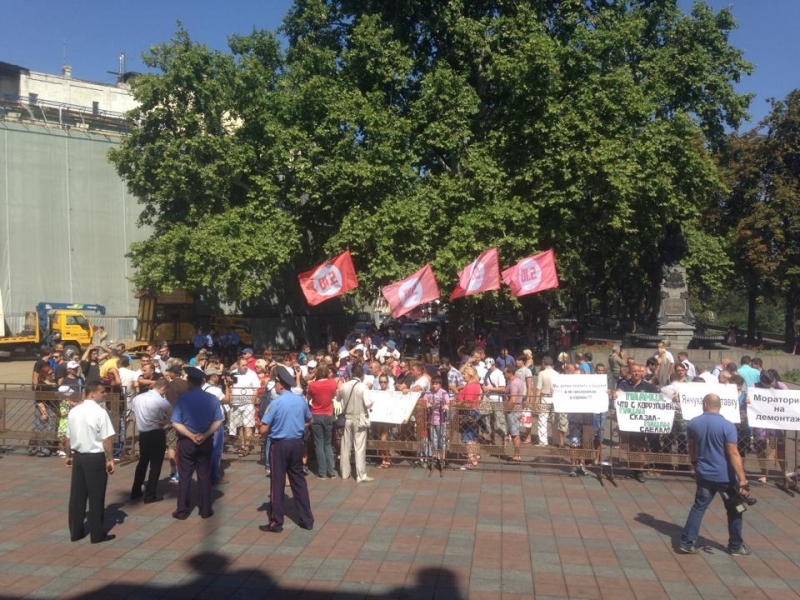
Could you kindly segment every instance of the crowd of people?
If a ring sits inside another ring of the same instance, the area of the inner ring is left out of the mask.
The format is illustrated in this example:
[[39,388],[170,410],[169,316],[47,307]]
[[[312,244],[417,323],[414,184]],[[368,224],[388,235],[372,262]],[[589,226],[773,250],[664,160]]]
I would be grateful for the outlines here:
[[[90,524],[98,518],[91,506],[104,475],[113,472],[114,440],[117,447],[135,430],[139,444],[139,459],[132,482],[131,499],[149,503],[163,500],[158,490],[165,454],[170,464],[169,480],[178,484],[176,519],[188,518],[191,477],[197,477],[200,517],[212,517],[212,487],[226,484],[221,461],[226,448],[244,458],[261,446],[265,474],[271,478],[269,532],[282,530],[284,486],[290,486],[301,510],[301,527],[314,527],[305,479],[313,468],[318,479],[351,478],[362,484],[375,480],[367,471],[367,440],[416,442],[420,452],[391,451],[388,444],[380,446],[376,468],[389,469],[399,461],[421,459],[441,469],[452,456],[450,441],[468,449],[459,467],[467,471],[479,466],[482,455],[500,448],[510,462],[521,462],[523,445],[587,450],[584,438],[590,430],[594,463],[600,463],[608,414],[558,414],[552,408],[553,385],[557,374],[606,374],[610,409],[617,390],[660,393],[680,406],[675,384],[693,381],[732,383],[739,389],[743,423],[736,426],[739,453],[755,452],[768,459],[783,449],[779,433],[750,427],[746,420],[747,387],[785,387],[776,372],[764,368],[760,358],[742,357],[739,366],[726,359],[706,369],[693,364],[685,350],[673,356],[663,342],[643,364],[627,356],[624,349],[614,345],[605,363],[595,361],[591,352],[560,352],[556,357],[544,356],[538,366],[530,349],[513,356],[506,347],[490,357],[482,343],[454,358],[421,356],[410,359],[400,354],[392,340],[353,336],[313,353],[308,345],[279,357],[267,348],[257,355],[252,348],[244,348],[231,363],[204,344],[188,362],[171,356],[168,344],[147,347],[135,371],[124,346],[87,348],[80,360],[66,356],[60,346],[45,349],[33,368],[32,389],[50,393],[37,395],[33,430],[53,432],[53,438],[32,440],[28,453],[44,457],[54,453],[76,460],[78,456],[103,452],[108,460],[90,463],[97,473],[82,484],[73,483],[75,501],[70,503],[70,522],[78,523],[78,506],[90,502]],[[106,400],[96,392],[101,388],[119,392],[121,411],[118,434],[99,421],[92,450],[81,450],[74,445],[72,417],[87,399],[101,407]],[[369,422],[370,390],[421,394],[413,420],[401,426]],[[686,453],[688,428],[678,413],[672,435],[620,434],[633,451]],[[586,452],[570,454],[570,476],[586,475]],[[644,482],[648,465],[632,464],[634,476]],[[73,537],[82,537],[82,529],[73,524]],[[93,528],[92,539],[100,539]]]

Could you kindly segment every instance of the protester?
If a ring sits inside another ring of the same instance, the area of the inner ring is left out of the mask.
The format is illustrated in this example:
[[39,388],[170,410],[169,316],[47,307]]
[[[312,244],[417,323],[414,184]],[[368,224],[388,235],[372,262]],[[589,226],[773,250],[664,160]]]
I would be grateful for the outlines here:
[[352,370],[352,379],[341,386],[337,393],[337,398],[342,404],[345,417],[345,423],[341,445],[340,458],[341,477],[346,480],[351,476],[350,454],[353,449],[355,456],[356,478],[358,483],[371,482],[374,478],[366,474],[366,442],[369,429],[368,416],[369,405],[366,404],[366,393],[367,389],[362,380],[364,374],[362,365],[353,365]]
[[311,428],[313,436],[317,462],[317,475],[319,479],[336,478],[335,467],[332,444],[332,434],[334,414],[333,399],[336,393],[338,384],[327,364],[321,363],[316,366],[316,379],[308,384],[308,394],[312,419]]

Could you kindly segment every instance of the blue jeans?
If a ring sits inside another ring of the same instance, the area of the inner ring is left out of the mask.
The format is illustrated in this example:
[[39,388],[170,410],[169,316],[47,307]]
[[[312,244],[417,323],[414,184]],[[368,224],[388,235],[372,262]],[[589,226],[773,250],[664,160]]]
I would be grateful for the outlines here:
[[332,477],[336,475],[334,457],[331,442],[332,437],[333,415],[313,415],[311,426],[314,442],[318,468],[318,475],[321,477]]
[[[717,493],[729,489],[732,484],[713,482],[698,477],[696,494],[694,504],[688,516],[680,541],[681,546],[688,547],[694,546],[698,538],[703,515]],[[729,535],[728,550],[733,551],[739,550],[743,544],[742,532],[743,528],[743,520],[742,513],[736,511],[732,502],[723,499],[727,513]]]
[[223,475],[221,469],[221,461],[224,449],[224,424],[213,433],[213,447],[211,473],[211,477],[212,483],[216,483],[222,479]]

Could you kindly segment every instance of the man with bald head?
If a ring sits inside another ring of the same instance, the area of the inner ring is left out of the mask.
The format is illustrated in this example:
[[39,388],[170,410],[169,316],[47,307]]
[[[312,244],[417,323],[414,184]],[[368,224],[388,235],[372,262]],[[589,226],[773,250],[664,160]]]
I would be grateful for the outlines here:
[[736,510],[736,496],[748,497],[749,490],[737,444],[737,432],[735,426],[720,414],[721,400],[717,394],[707,394],[703,400],[703,414],[692,419],[688,425],[689,453],[696,477],[696,494],[694,504],[687,519],[680,541],[679,551],[686,554],[698,553],[695,544],[698,538],[703,515],[715,496],[719,491],[726,509],[729,534],[728,550],[731,555],[740,556],[751,554],[742,539],[743,513]]

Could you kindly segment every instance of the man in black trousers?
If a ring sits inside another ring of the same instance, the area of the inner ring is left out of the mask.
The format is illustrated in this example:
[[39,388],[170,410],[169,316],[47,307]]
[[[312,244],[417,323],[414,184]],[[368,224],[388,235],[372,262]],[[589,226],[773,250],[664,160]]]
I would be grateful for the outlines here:
[[195,367],[184,367],[189,384],[189,390],[179,397],[174,408],[171,422],[178,435],[177,446],[177,459],[179,476],[177,506],[172,515],[176,519],[185,520],[191,512],[190,501],[190,488],[193,474],[196,470],[199,489],[198,500],[200,518],[208,518],[213,515],[211,474],[213,447],[213,433],[223,424],[223,416],[219,401],[215,396],[201,389],[205,379],[205,372]]
[[100,381],[92,381],[86,387],[86,398],[70,410],[68,418],[68,427],[66,444],[67,452],[66,465],[72,468],[69,504],[69,525],[71,541],[77,541],[86,536],[84,522],[87,500],[89,505],[88,518],[89,533],[91,543],[98,543],[114,539],[115,535],[108,535],[104,529],[104,506],[108,475],[114,473],[115,467],[113,456],[112,439],[115,434],[108,412],[97,403],[105,399],[105,388]]
[[288,476],[298,514],[300,527],[309,530],[313,529],[314,519],[310,506],[309,492],[303,469],[302,458],[304,450],[304,431],[312,419],[308,403],[303,397],[290,391],[295,384],[295,376],[289,369],[281,365],[276,368],[275,389],[278,395],[270,404],[269,408],[262,418],[260,433],[268,435],[270,440],[269,456],[271,471],[269,524],[258,527],[261,531],[277,533],[283,531],[284,515],[284,479]]
[[[131,403],[131,411],[135,418],[136,426],[139,436],[139,459],[135,472],[130,498],[134,500],[144,497],[144,504],[160,501],[164,496],[157,496],[157,488],[166,451],[166,433],[164,428],[169,421],[169,417],[172,411],[172,406],[164,395],[167,382],[166,378],[160,378],[153,383],[151,389],[134,397]],[[142,487],[145,483],[148,465],[150,469],[149,477],[143,494]]]

